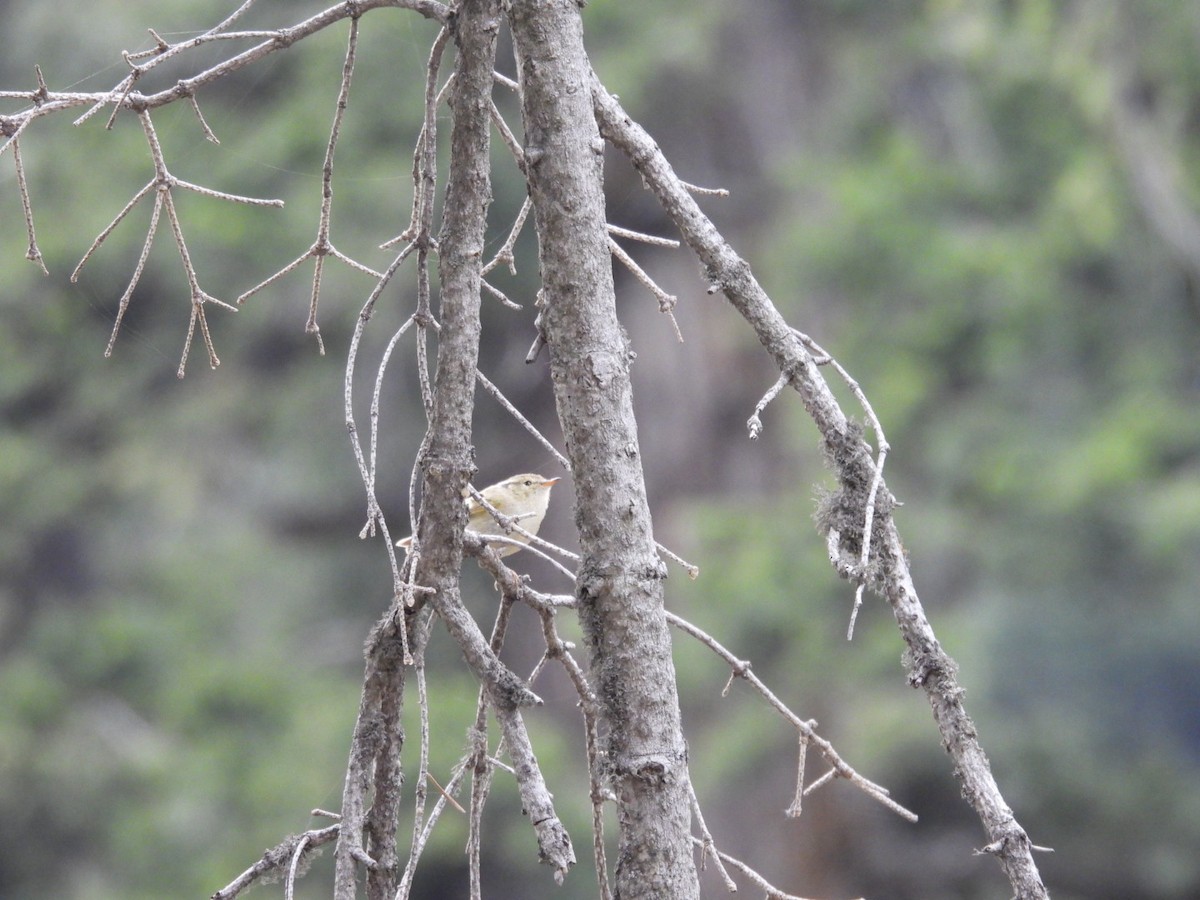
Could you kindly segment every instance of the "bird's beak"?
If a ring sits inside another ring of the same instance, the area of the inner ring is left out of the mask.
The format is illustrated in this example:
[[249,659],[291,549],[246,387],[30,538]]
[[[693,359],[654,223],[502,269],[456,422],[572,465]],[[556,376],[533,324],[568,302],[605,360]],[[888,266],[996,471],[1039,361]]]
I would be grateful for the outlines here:
[[555,478],[547,479],[542,483],[546,486],[551,486],[561,480],[561,477],[556,477]]

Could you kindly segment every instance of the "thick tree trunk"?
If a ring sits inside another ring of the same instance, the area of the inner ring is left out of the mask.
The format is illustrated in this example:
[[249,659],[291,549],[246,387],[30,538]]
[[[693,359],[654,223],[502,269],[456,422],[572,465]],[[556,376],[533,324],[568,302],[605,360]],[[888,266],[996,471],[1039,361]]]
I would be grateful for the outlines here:
[[699,895],[691,841],[687,765],[669,637],[663,609],[665,567],[656,552],[648,509],[628,372],[632,356],[617,318],[611,263],[607,242],[602,173],[603,148],[592,107],[589,64],[583,46],[578,4],[573,0],[516,0],[509,11],[522,88],[526,166],[540,242],[542,329],[548,346],[557,408],[573,469],[577,520],[583,557],[577,591],[604,731],[605,766],[617,793],[620,831],[615,890],[618,898],[687,898]]

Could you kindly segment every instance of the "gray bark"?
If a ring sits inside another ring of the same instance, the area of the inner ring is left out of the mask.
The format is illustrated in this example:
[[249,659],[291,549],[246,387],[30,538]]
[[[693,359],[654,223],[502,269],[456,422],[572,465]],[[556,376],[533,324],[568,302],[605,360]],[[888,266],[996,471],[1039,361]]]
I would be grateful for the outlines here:
[[548,348],[557,410],[573,471],[582,559],[576,592],[601,712],[606,767],[618,799],[619,840],[614,895],[619,898],[687,898],[700,896],[691,845],[687,762],[663,598],[664,566],[655,549],[631,397],[629,368],[632,356],[617,318],[602,185],[602,144],[592,107],[589,63],[583,47],[578,5],[574,0],[516,0],[509,10],[522,90],[527,175],[537,224],[542,282],[542,332]]

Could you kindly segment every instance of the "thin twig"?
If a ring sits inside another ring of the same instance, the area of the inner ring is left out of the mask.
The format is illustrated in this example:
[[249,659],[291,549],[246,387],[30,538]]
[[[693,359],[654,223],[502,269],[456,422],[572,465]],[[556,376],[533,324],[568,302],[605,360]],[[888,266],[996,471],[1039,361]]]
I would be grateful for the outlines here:
[[656,236],[620,227],[610,223],[606,226],[609,234],[615,237],[621,237],[651,245],[677,249],[682,245],[677,239],[668,238]]
[[504,143],[508,147],[516,162],[519,169],[523,172],[525,171],[525,163],[524,152],[515,136],[505,121],[494,101],[490,100],[490,110],[492,120]]
[[189,103],[200,124],[205,139],[214,144],[220,144],[219,140],[207,122],[194,95],[188,97]]
[[[109,340],[104,352],[104,358],[111,358],[118,334],[134,290],[143,272],[156,233],[163,204],[164,193],[158,192],[155,197],[151,218],[141,252],[127,287],[118,303],[118,308]],[[79,264],[81,268],[93,250],[138,200],[154,187],[153,181],[136,195],[102,235],[98,238]],[[75,282],[79,267],[70,279]]]
[[683,343],[683,337],[673,311],[677,301],[677,297],[662,290],[657,284],[620,246],[611,236],[608,240],[610,252],[658,299],[659,311],[669,317],[673,326],[678,342]]
[[699,186],[682,180],[680,184],[690,193],[698,195],[714,196],[719,197],[727,197],[731,194],[727,189],[721,188],[711,188]]
[[[36,263],[41,269],[44,275],[49,274],[37,242],[33,218],[33,213],[20,150],[19,140],[13,138],[13,153],[17,182],[27,230],[28,240],[28,247],[25,255],[27,259]],[[41,72],[38,68],[39,82],[41,79]]]
[[[471,772],[472,780],[467,849],[469,864],[469,888],[471,897],[480,898],[482,893],[481,864],[482,836],[482,815],[489,796],[493,779],[493,769],[501,764],[488,751],[488,695],[482,684],[477,695],[475,720],[469,731],[471,748],[460,764]],[[506,593],[502,593],[490,638],[490,645],[494,653],[500,654],[510,624],[513,599]],[[495,755],[500,753],[504,740],[503,735],[496,747]]]
[[760,417],[766,406],[770,404],[788,384],[789,378],[788,373],[782,373],[772,387],[767,391],[757,404],[753,413],[747,422],[750,440],[757,440],[763,429],[763,424]]
[[379,280],[383,278],[382,274],[350,257],[336,248],[330,239],[333,191],[334,157],[346,109],[354,66],[358,35],[359,18],[356,14],[351,19],[347,48],[338,95],[322,168],[322,196],[316,240],[305,252],[278,271],[239,296],[237,300],[238,305],[291,271],[309,258],[315,258],[314,271],[306,332],[316,336],[320,353],[324,355],[324,347],[316,317],[325,257],[332,256],[352,268],[370,275]]
[[802,812],[802,799],[804,795],[804,788],[805,768],[808,744],[807,738],[802,734],[799,738],[799,742],[796,787],[792,803],[785,811],[785,815],[790,818],[799,818]]
[[681,566],[687,573],[690,579],[694,580],[699,577],[701,569],[698,566],[689,562],[662,544],[656,541],[655,546],[659,552],[670,560]]
[[489,293],[509,309],[518,310],[522,309],[521,305],[511,300],[504,292],[497,288],[485,279],[481,279],[480,285],[484,292]]
[[701,807],[692,781],[689,776],[688,785],[693,815],[701,837],[701,860],[699,866],[701,870],[705,869],[705,864],[710,855],[725,883],[727,890],[731,893],[737,892],[737,885],[730,876],[724,865],[712,835],[704,819]]
[[395,900],[407,900],[410,892],[416,869],[416,862],[427,843],[434,827],[446,805],[452,804],[462,812],[462,806],[453,798],[453,794],[458,791],[465,773],[465,768],[461,762],[453,768],[451,777],[424,822],[419,840],[412,851],[397,889]]
[[502,246],[490,262],[483,267],[482,272],[485,275],[502,263],[506,264],[511,275],[517,275],[515,263],[514,249],[516,241],[532,208],[532,203],[527,195],[512,227]]
[[430,771],[426,770],[425,776],[434,786],[446,801],[451,806],[459,813],[466,815],[466,811],[461,805],[437,780]]
[[745,680],[778,712],[795,727],[799,734],[814,746],[829,763],[837,777],[844,778],[874,799],[902,817],[913,822],[917,821],[917,816],[890,798],[886,790],[860,775],[841,758],[830,742],[819,736],[815,730],[815,722],[802,719],[788,708],[753,672],[747,663],[739,659],[708,633],[672,612],[665,611],[668,623],[688,634],[706,646],[730,665],[736,675]]
[[569,461],[505,396],[496,385],[489,380],[481,371],[477,370],[476,375],[478,381],[501,405],[533,438],[553,456],[563,469],[569,473],[571,469]]
[[309,841],[309,835],[306,834],[301,836],[292,855],[289,866],[286,880],[285,881],[285,900],[293,900],[296,875],[300,861]]
[[[718,850],[717,854],[719,859],[732,866],[738,870],[766,895],[766,900],[810,900],[810,899],[787,893],[775,887],[745,863],[738,859]],[[703,846],[703,841],[694,835],[691,840],[697,844]]]
[[421,234],[428,240],[431,233],[433,199],[436,188],[436,109],[443,95],[436,90],[438,74],[442,56],[451,36],[450,28],[443,27],[434,41],[430,51],[427,68],[423,124],[415,146],[412,173],[414,190],[410,225],[401,235],[384,244],[385,247],[399,240],[415,241],[422,245]]

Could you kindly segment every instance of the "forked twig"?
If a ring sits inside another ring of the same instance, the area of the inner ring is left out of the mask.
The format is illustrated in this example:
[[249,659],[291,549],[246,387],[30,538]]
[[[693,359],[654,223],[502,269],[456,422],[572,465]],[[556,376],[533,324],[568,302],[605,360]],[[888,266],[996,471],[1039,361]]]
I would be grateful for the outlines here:
[[673,311],[677,301],[677,297],[666,292],[635,262],[613,238],[609,237],[608,242],[610,251],[632,274],[641,283],[658,299],[659,311],[669,317],[673,326],[678,342],[683,343],[683,337]]
[[204,342],[211,367],[215,368],[221,364],[216,354],[203,305],[210,303],[235,312],[237,308],[209,294],[202,289],[186,243],[172,193],[173,188],[179,187],[205,196],[243,204],[277,207],[283,205],[283,201],[247,197],[202,187],[175,177],[169,170],[149,113],[143,110],[138,116],[150,150],[156,177],[140,189],[92,243],[71,275],[71,281],[77,280],[81,269],[139,201],[151,192],[155,191],[155,203],[145,241],[130,281],[118,304],[118,311],[105,355],[110,355],[130,300],[143,272],[157,229],[161,213],[165,208],[189,287],[190,311],[187,333],[177,375],[182,379],[197,326]]
[[716,844],[704,818],[700,803],[696,794],[694,784],[689,777],[688,786],[694,820],[700,833],[701,852],[700,869],[705,870],[707,860],[711,856],[729,892],[733,893],[737,891],[737,886],[726,869],[720,856],[716,851]]
[[830,743],[815,732],[815,722],[802,719],[788,708],[753,672],[748,663],[738,658],[713,637],[698,627],[670,611],[665,612],[668,623],[691,636],[710,649],[730,666],[735,676],[744,679],[778,712],[795,727],[801,737],[816,748],[831,766],[831,775],[845,779],[875,800],[912,823],[918,819],[916,815],[890,798],[886,789],[863,777],[843,760]]
[[483,267],[482,272],[485,275],[502,263],[507,265],[510,274],[515,276],[517,272],[515,264],[514,247],[520,233],[532,208],[532,203],[527,195],[507,237],[501,247],[491,261]]
[[[764,878],[744,862],[724,852],[717,850],[717,855],[720,860],[737,869],[758,888],[765,893],[766,900],[812,900],[810,899],[787,893],[773,886]],[[700,838],[693,835],[692,842],[703,847],[704,841]],[[730,891],[737,891],[736,885]]]
[[333,192],[334,157],[348,103],[349,93],[354,68],[359,29],[359,16],[351,16],[348,43],[333,120],[322,167],[322,199],[318,221],[318,229],[315,241],[306,251],[266,279],[240,295],[236,302],[240,306],[251,296],[272,284],[310,258],[315,260],[308,316],[304,330],[316,338],[320,354],[324,355],[325,350],[317,319],[317,309],[320,295],[325,257],[332,256],[352,268],[381,280],[384,276],[370,267],[353,259],[338,249],[330,239]]

